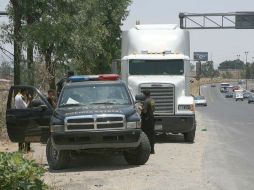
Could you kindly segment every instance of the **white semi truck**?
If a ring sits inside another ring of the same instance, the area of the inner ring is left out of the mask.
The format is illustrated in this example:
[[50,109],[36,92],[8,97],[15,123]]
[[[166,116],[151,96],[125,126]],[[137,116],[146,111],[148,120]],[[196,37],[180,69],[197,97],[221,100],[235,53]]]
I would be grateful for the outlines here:
[[127,84],[133,96],[140,94],[146,89],[150,90],[151,96],[155,101],[155,129],[157,132],[178,134],[184,134],[185,142],[194,142],[196,128],[195,117],[195,106],[193,97],[190,94],[190,70],[191,66],[190,61],[190,45],[189,32],[181,29],[175,25],[136,25],[136,26],[127,31],[123,31],[122,35],[121,68],[121,77]]

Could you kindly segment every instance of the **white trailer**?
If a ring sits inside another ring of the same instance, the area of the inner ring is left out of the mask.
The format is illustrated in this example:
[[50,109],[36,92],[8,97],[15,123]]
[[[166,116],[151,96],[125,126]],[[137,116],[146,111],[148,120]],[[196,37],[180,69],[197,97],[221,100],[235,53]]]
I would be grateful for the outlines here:
[[196,128],[195,121],[195,106],[193,97],[190,94],[190,70],[191,66],[190,61],[190,47],[189,32],[181,29],[175,25],[136,25],[135,27],[122,33],[121,74],[122,78],[127,84],[133,96],[134,97],[146,89],[150,90],[152,98],[155,100],[156,107],[155,109],[156,131],[166,133],[172,133],[176,134],[180,133],[184,134],[185,141],[192,142],[194,141]]

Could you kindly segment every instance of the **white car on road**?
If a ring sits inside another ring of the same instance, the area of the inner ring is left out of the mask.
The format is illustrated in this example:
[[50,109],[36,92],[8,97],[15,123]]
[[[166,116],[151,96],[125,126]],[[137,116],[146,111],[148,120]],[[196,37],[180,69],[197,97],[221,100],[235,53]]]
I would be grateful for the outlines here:
[[204,96],[196,96],[194,97],[195,105],[200,106],[207,106],[207,102]]
[[235,95],[235,101],[241,100],[242,102],[244,99],[243,93],[244,94],[243,90],[236,90],[234,91]]

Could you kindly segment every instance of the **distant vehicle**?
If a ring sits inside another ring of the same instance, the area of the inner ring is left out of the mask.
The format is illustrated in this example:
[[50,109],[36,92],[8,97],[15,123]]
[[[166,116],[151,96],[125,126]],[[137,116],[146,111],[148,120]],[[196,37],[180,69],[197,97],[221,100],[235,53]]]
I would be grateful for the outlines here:
[[243,90],[236,90],[234,91],[235,95],[235,101],[241,100],[242,102],[244,99],[243,94]]
[[229,88],[227,87],[221,87],[220,90],[221,93],[224,93],[229,92]]
[[246,84],[245,83],[245,81],[243,80],[241,80],[237,83],[240,85]]
[[230,84],[228,83],[221,83],[220,86],[220,92],[224,93],[227,92],[228,92],[228,87],[230,87]]
[[243,98],[246,99],[250,96],[252,95],[252,93],[248,91],[245,91],[243,94]]
[[230,83],[221,83],[220,86],[222,87],[226,87],[230,86]]
[[232,91],[233,89],[233,93],[235,90],[240,90],[240,86],[233,86]]
[[216,84],[211,84],[211,87],[216,87]]
[[251,89],[250,92],[254,93],[254,89]]
[[200,106],[207,106],[207,102],[204,96],[196,96],[194,97],[195,105]]
[[225,98],[233,98],[233,92],[228,92],[225,94]]
[[251,94],[248,98],[248,103],[251,104],[249,103],[254,103],[254,94]]

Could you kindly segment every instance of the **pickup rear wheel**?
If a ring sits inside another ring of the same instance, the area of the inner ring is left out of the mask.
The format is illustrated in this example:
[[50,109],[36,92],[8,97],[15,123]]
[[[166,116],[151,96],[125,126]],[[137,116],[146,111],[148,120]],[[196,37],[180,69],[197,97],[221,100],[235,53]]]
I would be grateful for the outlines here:
[[125,151],[123,154],[125,159],[129,165],[144,165],[148,160],[150,155],[151,149],[148,137],[146,136],[144,132],[142,132],[141,135],[141,140],[140,144],[137,148],[133,150]]
[[47,142],[46,151],[47,160],[50,168],[54,170],[56,170],[63,169],[67,167],[70,159],[70,155],[69,151],[63,150],[56,150],[53,146],[51,139],[50,137]]
[[184,134],[184,138],[185,142],[188,142],[193,143],[195,138],[196,125],[193,130],[189,132],[185,133]]

